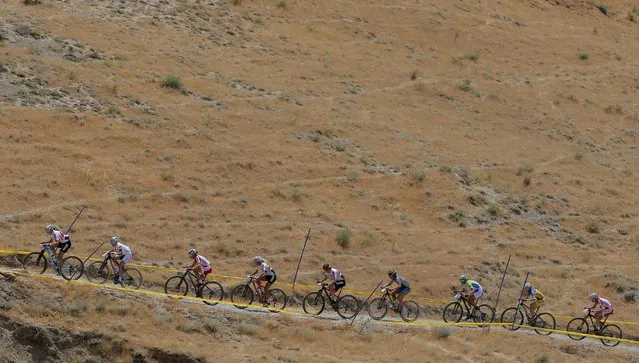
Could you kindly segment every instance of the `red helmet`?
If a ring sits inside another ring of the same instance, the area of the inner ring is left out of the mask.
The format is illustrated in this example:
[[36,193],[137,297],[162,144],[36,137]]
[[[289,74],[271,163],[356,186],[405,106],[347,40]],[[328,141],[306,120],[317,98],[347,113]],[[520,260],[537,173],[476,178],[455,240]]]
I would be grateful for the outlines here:
[[330,264],[326,263],[322,266],[322,267],[324,271],[326,271],[330,269],[331,268]]

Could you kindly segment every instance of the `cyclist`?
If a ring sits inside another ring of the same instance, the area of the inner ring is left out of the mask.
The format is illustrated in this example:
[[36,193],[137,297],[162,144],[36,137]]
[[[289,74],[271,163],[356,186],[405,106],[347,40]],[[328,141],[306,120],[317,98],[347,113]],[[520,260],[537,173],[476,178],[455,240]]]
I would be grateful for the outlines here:
[[110,243],[112,247],[111,251],[104,252],[103,257],[105,257],[110,253],[112,258],[116,265],[118,270],[114,279],[114,283],[122,283],[122,278],[125,274],[125,269],[124,271],[125,264],[129,262],[132,258],[132,253],[131,249],[127,246],[121,243],[115,235],[110,238]]
[[613,314],[613,308],[611,303],[607,299],[598,296],[598,294],[593,292],[589,296],[589,300],[595,303],[589,309],[593,315],[599,326],[595,326],[594,331],[597,332],[600,330],[603,325],[602,320]]
[[327,286],[329,293],[333,303],[336,302],[337,298],[336,293],[342,288],[346,285],[345,278],[342,274],[337,268],[331,267],[331,264],[325,263],[322,267],[325,274],[324,280],[318,281],[319,284],[329,279],[330,282]]
[[381,290],[385,289],[394,283],[400,285],[391,292],[391,296],[397,300],[398,304],[397,312],[402,313],[404,306],[403,299],[411,290],[409,282],[404,278],[397,274],[397,273],[394,269],[390,269],[387,274],[390,280],[386,285],[382,286]]
[[199,288],[205,280],[207,275],[212,272],[212,267],[208,259],[203,256],[199,255],[197,249],[191,248],[186,252],[193,261],[190,266],[185,266],[186,269],[193,271],[197,278],[197,289],[199,292]]
[[60,249],[56,257],[56,260],[59,267],[62,264],[64,255],[71,247],[71,243],[70,236],[62,232],[57,228],[49,224],[45,228],[45,233],[51,236],[48,241],[42,243],[50,243],[55,256],[55,252],[56,248],[60,248]]
[[524,286],[524,294],[523,301],[532,301],[529,306],[530,314],[527,319],[531,322],[534,317],[541,306],[545,303],[544,296],[540,290],[533,288],[532,283],[526,282]]
[[[277,279],[275,271],[272,267],[268,265],[264,259],[259,256],[252,257],[252,264],[256,265],[257,269],[253,273],[248,276],[254,278],[258,286],[258,287],[262,289],[262,293],[261,300],[264,307],[269,306],[268,299],[269,295],[268,294],[269,289],[272,285]],[[262,286],[262,281],[266,282],[265,286]],[[260,274],[256,277],[253,276],[259,272]]]
[[473,280],[469,280],[465,275],[460,275],[459,279],[464,288],[469,287],[471,290],[471,294],[468,294],[467,297],[469,302],[473,307],[477,307],[476,303],[477,303],[478,299],[482,297],[484,293],[482,286],[477,282]]

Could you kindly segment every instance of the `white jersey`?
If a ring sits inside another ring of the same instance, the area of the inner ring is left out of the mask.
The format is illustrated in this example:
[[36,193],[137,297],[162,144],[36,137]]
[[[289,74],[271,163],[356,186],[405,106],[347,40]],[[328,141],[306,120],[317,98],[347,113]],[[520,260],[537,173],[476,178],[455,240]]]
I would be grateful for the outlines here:
[[274,274],[274,272],[272,268],[267,264],[264,262],[262,262],[258,269],[264,273],[264,275],[266,275],[270,276]]
[[326,274],[326,277],[335,281],[343,281],[344,279],[344,277],[339,270],[335,268],[331,268]]
[[601,298],[598,298],[598,302],[603,306],[605,310],[611,310],[612,308],[612,304],[607,299],[603,298],[599,297]]
[[118,253],[124,257],[132,257],[132,253],[131,249],[127,246],[119,242],[118,242],[114,248],[113,250]]
[[51,237],[55,242],[64,243],[68,238],[69,237],[62,232],[57,230],[53,230],[52,234],[51,232]]
[[211,266],[209,260],[204,257],[200,255],[197,255],[195,261],[201,266],[202,270],[207,270],[211,268]]

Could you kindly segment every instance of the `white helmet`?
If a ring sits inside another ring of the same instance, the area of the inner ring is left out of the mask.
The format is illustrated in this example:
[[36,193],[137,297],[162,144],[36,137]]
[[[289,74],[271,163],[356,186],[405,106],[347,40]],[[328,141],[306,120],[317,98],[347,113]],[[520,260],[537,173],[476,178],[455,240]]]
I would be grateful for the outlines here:
[[116,246],[119,241],[119,240],[116,236],[112,236],[111,238],[110,236],[110,243],[112,246]]
[[468,280],[466,276],[467,275],[461,275],[459,278],[460,282],[462,283],[466,283],[467,279]]
[[263,261],[263,259],[259,256],[254,256],[252,260],[254,264],[261,264]]
[[192,248],[187,251],[189,252],[187,252],[190,257],[193,257],[197,255],[198,251],[196,249]]
[[524,286],[525,289],[531,289],[532,287],[531,283],[527,282],[526,282]]
[[52,233],[54,229],[52,225],[51,226],[50,224],[46,226],[44,230],[45,230],[45,233],[50,234]]
[[598,294],[593,292],[589,295],[589,299],[593,302],[595,302],[598,298]]

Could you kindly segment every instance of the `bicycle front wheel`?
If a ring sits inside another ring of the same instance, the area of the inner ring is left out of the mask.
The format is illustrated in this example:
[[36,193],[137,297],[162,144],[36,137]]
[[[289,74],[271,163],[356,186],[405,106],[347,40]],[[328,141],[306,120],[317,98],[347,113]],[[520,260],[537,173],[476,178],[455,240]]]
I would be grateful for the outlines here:
[[[605,325],[600,331],[600,335],[607,337],[613,338],[622,339],[622,331],[618,326],[613,324]],[[619,344],[621,342],[618,340],[616,340],[601,338],[601,342],[606,346],[613,347]]]
[[242,284],[237,286],[232,290],[231,295],[231,301],[234,303],[238,303],[243,305],[239,305],[233,304],[240,309],[244,309],[248,307],[252,302],[254,298],[254,294],[252,290],[248,284]]
[[520,326],[523,325],[523,315],[520,309],[515,308],[514,306],[503,311],[500,320],[501,323],[508,324],[503,326],[504,328],[513,331],[520,329]]
[[127,288],[138,289],[141,285],[143,280],[140,271],[134,268],[124,268],[127,276],[122,278],[122,286]]
[[491,323],[494,319],[494,311],[491,306],[487,304],[477,306],[475,310],[473,317],[473,321],[481,324],[478,324],[479,327],[483,327],[486,325],[480,323]]
[[464,313],[464,309],[460,303],[456,301],[450,303],[444,308],[443,315],[443,320],[448,323],[455,323],[459,322],[462,318]]
[[308,314],[319,315],[322,313],[325,307],[325,300],[321,293],[315,292],[311,292],[305,296],[303,300],[302,305],[304,312]]
[[219,301],[223,301],[224,292],[223,287],[218,283],[214,281],[210,281],[205,283],[202,287],[202,298],[205,299],[204,303],[211,306],[217,305]]
[[420,312],[420,308],[418,304],[414,301],[410,300],[406,301],[404,301],[404,308],[400,314],[400,316],[404,321],[409,322],[415,321],[418,317]]
[[78,280],[82,275],[84,271],[84,265],[81,259],[75,256],[69,256],[64,258],[61,270],[61,276],[66,280]]
[[584,334],[588,334],[589,328],[588,324],[586,320],[582,318],[575,318],[570,320],[567,326],[567,334],[571,339],[576,340],[582,340],[586,337],[582,335],[571,335],[570,332],[574,332]]
[[556,329],[556,324],[554,316],[549,313],[541,313],[536,316],[533,321],[533,325],[535,328],[535,332],[540,335],[548,335],[552,334],[552,330]]
[[338,300],[336,304],[336,308],[338,315],[344,319],[351,319],[358,312],[359,306],[359,300],[355,296],[351,295],[342,295]]
[[164,289],[166,294],[179,295],[186,296],[188,292],[188,284],[186,280],[181,276],[173,276],[168,279],[165,284]]
[[269,311],[274,312],[278,312],[282,310],[286,307],[287,301],[287,297],[284,291],[280,289],[269,289],[269,295],[267,300],[269,304]]
[[375,320],[380,320],[384,318],[388,311],[388,304],[386,299],[379,298],[375,298],[369,303],[368,308],[368,313],[371,318]]
[[47,259],[39,252],[32,252],[25,256],[22,262],[22,267],[26,270],[31,273],[40,274],[44,273],[47,268],[48,264]]

